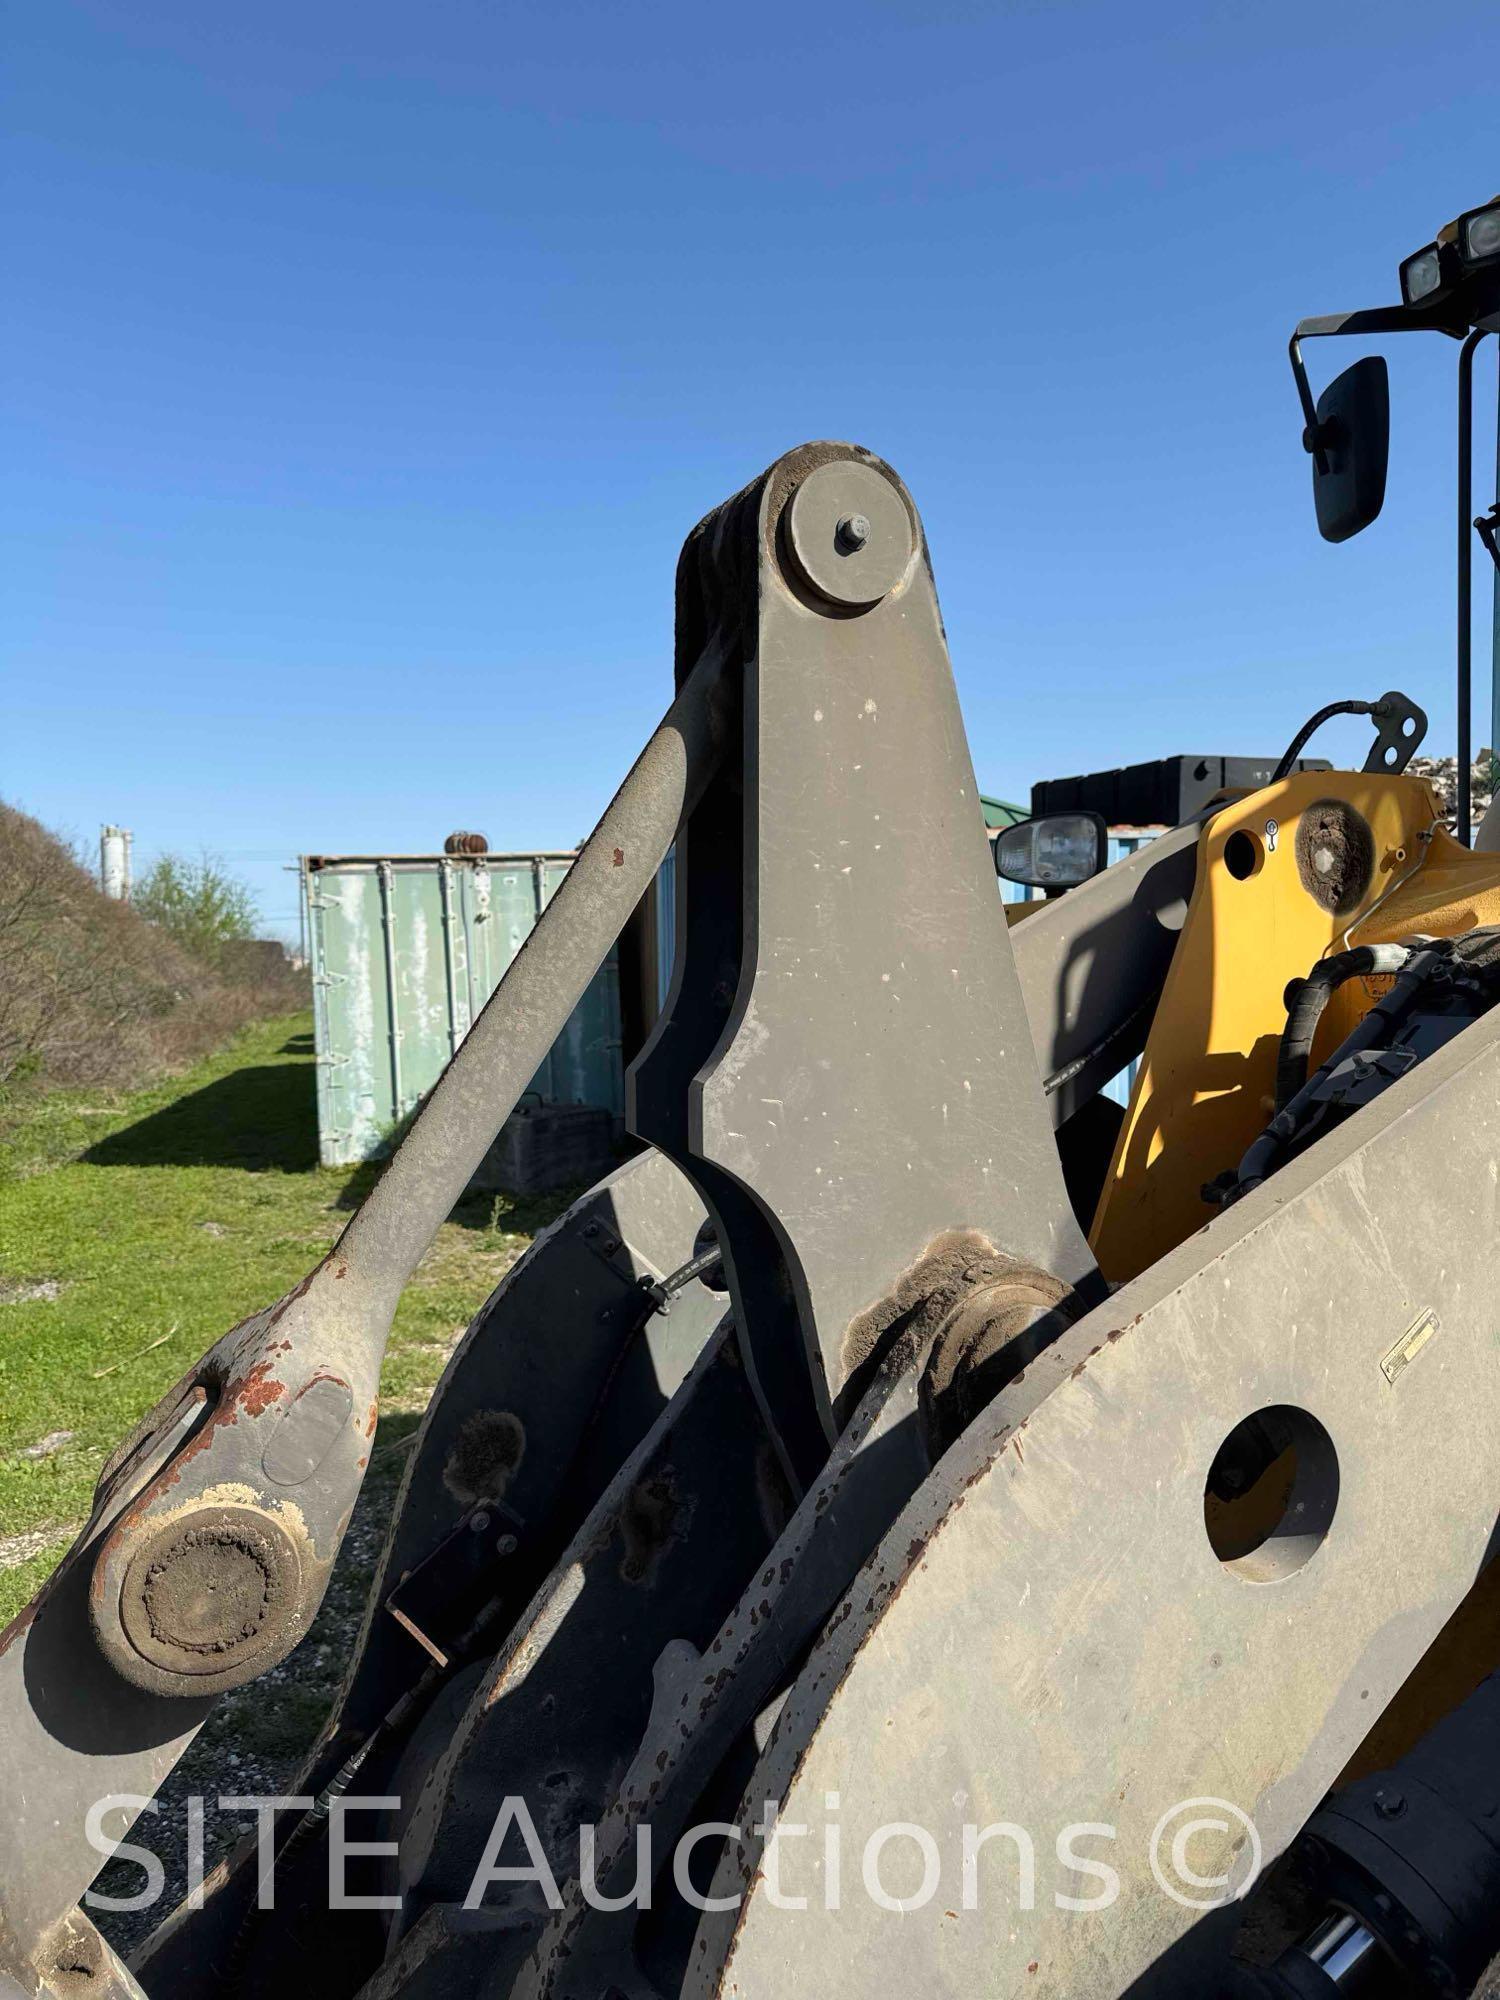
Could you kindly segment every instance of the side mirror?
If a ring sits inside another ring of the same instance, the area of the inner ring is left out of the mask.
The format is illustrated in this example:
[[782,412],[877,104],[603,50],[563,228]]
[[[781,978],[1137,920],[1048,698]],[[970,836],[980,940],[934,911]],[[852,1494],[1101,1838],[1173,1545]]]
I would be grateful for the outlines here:
[[1330,384],[1316,405],[1316,424],[1303,441],[1313,456],[1314,499],[1319,530],[1325,540],[1335,543],[1347,540],[1371,524],[1380,514],[1384,499],[1389,451],[1389,389],[1387,365],[1383,357],[1369,356],[1353,364]]
[[1107,829],[1101,814],[1082,811],[1031,819],[1000,831],[994,843],[996,873],[1004,880],[1057,892],[1080,885],[1104,869],[1107,858]]

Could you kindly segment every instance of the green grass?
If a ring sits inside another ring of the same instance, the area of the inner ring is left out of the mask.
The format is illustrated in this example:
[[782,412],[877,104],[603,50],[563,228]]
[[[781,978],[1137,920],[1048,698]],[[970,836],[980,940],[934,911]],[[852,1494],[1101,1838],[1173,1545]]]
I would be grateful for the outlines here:
[[[257,1024],[185,1074],[150,1090],[115,1097],[87,1092],[54,1094],[13,1124],[0,1142],[0,1302],[0,1376],[0,1626],[29,1600],[85,1519],[96,1474],[116,1442],[222,1332],[280,1295],[317,1261],[344,1224],[371,1170],[318,1167],[310,1019],[294,1016]],[[381,1381],[388,1438],[424,1406],[457,1336],[536,1229],[560,1209],[564,1198],[468,1200],[444,1226],[400,1305]],[[26,1457],[26,1449],[61,1431],[72,1434],[46,1457]],[[39,1286],[56,1296],[17,1296]]]

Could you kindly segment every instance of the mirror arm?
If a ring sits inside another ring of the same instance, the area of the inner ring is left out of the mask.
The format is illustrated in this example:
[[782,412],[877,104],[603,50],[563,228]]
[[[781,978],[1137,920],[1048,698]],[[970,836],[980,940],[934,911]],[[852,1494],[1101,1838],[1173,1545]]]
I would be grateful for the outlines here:
[[1328,467],[1324,446],[1323,427],[1319,425],[1306,367],[1301,352],[1302,329],[1300,325],[1289,341],[1289,355],[1304,417],[1303,446],[1314,458],[1316,469],[1319,475],[1326,475]]
[[1462,341],[1468,331],[1468,322],[1451,319],[1439,307],[1425,312],[1399,305],[1304,318],[1297,326],[1293,339],[1339,336],[1370,336],[1388,333],[1438,331]]
[[1402,305],[1309,317],[1299,322],[1289,341],[1289,357],[1304,418],[1303,447],[1313,456],[1319,475],[1327,473],[1326,442],[1316,418],[1316,407],[1301,350],[1301,341],[1311,338],[1371,335],[1402,332],[1438,331],[1462,341],[1468,329],[1445,320],[1439,312],[1418,313]]
[[[1458,463],[1457,526],[1458,548],[1457,598],[1457,714],[1456,835],[1462,845],[1470,846],[1472,838],[1472,531],[1477,528],[1484,540],[1484,526],[1473,518],[1472,475],[1473,439],[1473,360],[1486,329],[1476,328],[1466,338],[1460,353],[1458,375]],[[1486,538],[1486,545],[1494,555],[1493,544]]]

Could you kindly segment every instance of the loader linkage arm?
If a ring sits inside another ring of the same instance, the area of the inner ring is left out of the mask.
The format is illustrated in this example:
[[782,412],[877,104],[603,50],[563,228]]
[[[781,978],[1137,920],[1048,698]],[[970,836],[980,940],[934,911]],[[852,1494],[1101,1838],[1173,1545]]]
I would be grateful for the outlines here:
[[[1139,1139],[1140,1171],[1116,1176],[1116,1225],[1138,1273],[1111,1292],[1070,1203],[1062,1162],[1110,1078],[1148,1046],[1131,1116],[1205,1052],[1215,963],[1264,911],[1241,988],[1283,987],[1273,914],[1322,942],[1337,919],[1298,878],[1297,811],[1432,812],[1417,779],[1319,771],[1227,804],[1006,930],[918,512],[892,469],[860,448],[823,442],[789,453],[699,524],[677,568],[676,701],[367,1201],[306,1284],[226,1337],[106,1468],[95,1517],[29,1614],[0,1641],[0,1997],[76,1992],[52,1975],[91,1950],[95,1996],[249,2000],[291,1989],[347,2000],[854,2000],[889,1986],[1043,2000],[1204,2000],[1219,1987],[1237,1909],[1162,1892],[1157,1838],[1184,1807],[1205,1879],[1239,1889],[1296,1837],[1491,1557],[1500,1359],[1489,1315],[1500,1009],[1489,1009],[1228,1208],[1146,1244],[1142,1215],[1173,1192],[1204,1119],[1253,1109],[1243,1042]],[[647,1145],[540,1236],[478,1315],[424,1415],[344,1690],[295,1790],[315,1801],[276,1850],[277,1906],[259,1910],[253,1846],[155,1934],[128,1975],[75,1906],[98,1867],[87,1812],[116,1840],[189,1743],[215,1695],[283,1657],[317,1607],[368,1458],[382,1349],[400,1290],[674,841],[678,957],[661,1017],[627,1078],[628,1124]],[[950,1864],[970,1826],[1038,1843],[1113,1833],[1114,1901],[1082,1901],[1078,1858],[1031,1899],[972,1906],[952,1876],[932,1899],[820,1901],[829,1839],[842,1838],[852,1893],[861,1844],[925,1828]],[[1247,1426],[1293,1454],[1262,1532],[1217,1540],[1209,1480]],[[356,1770],[386,1833],[359,1876],[375,1901],[332,1904],[328,1803]],[[658,1849],[645,1906],[625,1895],[642,1835],[705,1835],[697,1899]],[[497,1808],[529,1800],[555,1881],[497,1865]],[[779,1883],[769,1855],[780,1823],[806,1836]],[[1460,854],[1450,888],[1464,910],[1486,864]],[[1258,829],[1260,868],[1235,869],[1227,844]]]

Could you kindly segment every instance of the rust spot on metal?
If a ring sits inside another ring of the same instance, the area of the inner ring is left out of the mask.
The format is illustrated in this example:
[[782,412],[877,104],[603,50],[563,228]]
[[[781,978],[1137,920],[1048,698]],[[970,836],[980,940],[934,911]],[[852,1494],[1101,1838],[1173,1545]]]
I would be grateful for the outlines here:
[[624,849],[617,847],[613,850],[612,861],[612,865],[616,868],[623,867],[625,858]]
[[103,1569],[105,1557],[119,1546],[122,1536],[146,1514],[153,1503],[177,1485],[186,1466],[201,1453],[211,1450],[220,1429],[236,1423],[242,1411],[255,1419],[287,1394],[286,1386],[271,1375],[272,1361],[268,1357],[256,1363],[242,1378],[231,1384],[197,1435],[178,1452],[128,1508],[103,1545],[98,1571]]
[[[268,1408],[287,1393],[285,1385],[270,1375],[271,1362],[263,1361],[250,1371],[242,1385],[227,1398],[223,1421],[232,1423],[238,1419],[236,1405],[252,1418],[262,1416]],[[222,1421],[216,1413],[215,1422]]]

